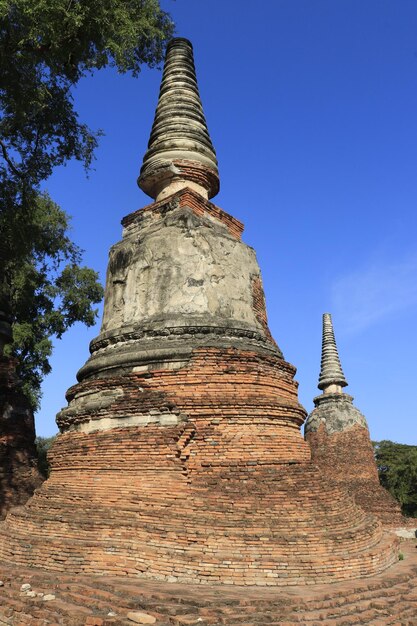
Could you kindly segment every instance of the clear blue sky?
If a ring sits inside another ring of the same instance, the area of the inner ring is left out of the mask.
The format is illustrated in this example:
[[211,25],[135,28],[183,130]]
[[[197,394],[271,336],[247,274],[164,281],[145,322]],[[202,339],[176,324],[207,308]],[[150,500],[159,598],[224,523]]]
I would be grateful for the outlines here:
[[[408,0],[266,0],[256,3],[245,0],[164,0],[163,4],[177,24],[177,34],[192,40],[201,94],[209,129],[219,160],[221,190],[214,202],[245,223],[245,241],[256,249],[263,276],[271,330],[287,360],[297,366],[300,398],[307,410],[312,410],[320,364],[322,312],[332,312],[342,364],[356,405],[366,415],[373,438],[417,444],[417,329],[417,1]],[[149,136],[161,78],[161,71],[144,69],[138,80],[106,70],[82,81],[73,96],[81,118],[94,128],[104,129],[94,169],[88,180],[78,163],[57,170],[46,186],[54,199],[73,216],[73,238],[85,251],[85,262],[99,271],[104,281],[109,247],[121,237],[120,218],[150,202],[135,184]],[[89,331],[78,325],[56,344],[52,373],[45,381],[42,407],[36,418],[38,435],[48,436],[56,432],[55,413],[66,404],[63,396],[88,356],[88,342],[99,333],[99,325]]]

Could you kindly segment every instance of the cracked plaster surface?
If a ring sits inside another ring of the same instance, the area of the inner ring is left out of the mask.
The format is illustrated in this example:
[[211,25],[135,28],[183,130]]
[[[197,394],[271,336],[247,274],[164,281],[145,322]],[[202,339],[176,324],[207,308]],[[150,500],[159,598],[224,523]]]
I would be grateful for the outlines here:
[[257,330],[262,330],[253,310],[251,283],[252,278],[261,276],[253,249],[232,237],[223,226],[196,215],[189,208],[178,208],[163,219],[161,223],[144,225],[140,232],[127,237],[112,248],[107,276],[106,293],[102,332],[106,332],[126,326],[146,325],[163,321],[168,325],[185,324],[200,321],[217,324],[220,319],[229,326],[250,326]]
[[331,434],[345,431],[357,425],[362,427],[368,429],[367,423],[364,416],[352,403],[353,399],[350,395],[343,393],[335,394],[321,395],[314,399],[316,406],[307,419],[305,426],[305,433],[318,431],[321,424],[323,424],[328,434]]

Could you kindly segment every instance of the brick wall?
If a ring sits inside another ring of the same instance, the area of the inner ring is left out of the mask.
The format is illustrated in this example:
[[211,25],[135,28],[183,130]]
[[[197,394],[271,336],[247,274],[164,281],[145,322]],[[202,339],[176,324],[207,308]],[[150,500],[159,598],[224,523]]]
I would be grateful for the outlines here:
[[252,277],[252,292],[253,306],[257,320],[261,324],[268,339],[275,343],[271,333],[269,329],[267,317],[265,298],[263,286],[260,277]]
[[[380,524],[356,505],[347,493],[328,483],[310,461],[310,449],[299,432],[306,413],[298,403],[294,368],[278,357],[233,349],[197,348],[187,366],[174,370],[168,367],[103,379],[88,380],[71,389],[68,396],[86,394],[94,389],[119,389],[112,403],[84,414],[82,408],[67,421],[51,452],[52,474],[24,509],[14,511],[0,528],[0,558],[22,565],[39,565],[56,571],[145,576],[163,580],[204,583],[275,585],[309,584],[371,575],[384,569],[398,557],[396,540],[383,534]],[[87,420],[120,419],[148,415],[142,426],[112,428],[88,433],[77,431]]]
[[368,429],[358,425],[342,431],[328,434],[323,424],[317,430],[307,433],[306,438],[311,447],[313,460],[333,483],[349,490],[359,505],[379,518],[385,526],[402,526],[405,522],[398,503],[387,490],[380,485],[371,442]]
[[196,215],[203,216],[205,215],[213,218],[225,225],[230,233],[235,239],[240,240],[244,229],[243,224],[238,220],[211,202],[205,199],[196,192],[188,188],[184,188],[165,199],[151,204],[137,211],[130,214],[122,219],[123,228],[127,228],[148,214],[153,212],[157,218],[168,209],[170,205],[176,205],[182,207],[189,206]]

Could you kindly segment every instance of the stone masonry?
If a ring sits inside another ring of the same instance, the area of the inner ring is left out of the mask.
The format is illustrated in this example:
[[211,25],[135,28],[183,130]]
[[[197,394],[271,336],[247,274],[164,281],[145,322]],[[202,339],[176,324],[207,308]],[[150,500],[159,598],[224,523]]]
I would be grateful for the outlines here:
[[372,513],[388,527],[403,526],[408,522],[402,515],[399,504],[380,484],[372,445],[366,420],[362,413],[352,404],[354,398],[341,390],[347,383],[340,364],[330,313],[323,314],[323,335],[321,368],[318,387],[324,393],[314,399],[315,408],[309,416],[305,426],[305,434],[312,451],[312,459],[321,469],[327,478],[340,487],[344,487],[354,496],[355,500],[363,509]]
[[168,47],[158,107],[138,183],[153,199],[153,204],[124,218],[123,240],[111,248],[101,334],[91,343],[91,356],[78,373],[78,383],[67,391],[68,406],[57,415],[60,432],[50,454],[52,473],[26,507],[12,512],[0,528],[0,559],[22,566],[37,566],[58,572],[143,577],[172,582],[275,586],[322,583],[370,576],[386,569],[398,558],[397,539],[385,532],[377,519],[356,505],[352,496],[324,476],[312,462],[310,448],[299,430],[307,414],[298,401],[294,367],[285,361],[268,328],[262,280],[254,251],[241,240],[243,224],[209,201],[218,191],[217,160],[208,132],[198,92],[191,44],[186,39],[174,39]]

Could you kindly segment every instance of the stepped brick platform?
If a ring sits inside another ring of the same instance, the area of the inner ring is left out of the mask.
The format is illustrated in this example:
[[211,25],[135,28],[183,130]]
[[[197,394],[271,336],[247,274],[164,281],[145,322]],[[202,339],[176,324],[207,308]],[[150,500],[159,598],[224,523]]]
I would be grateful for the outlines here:
[[[254,587],[204,586],[162,583],[155,581],[136,581],[126,578],[56,575],[37,568],[13,568],[0,562],[0,579],[5,583],[0,589],[0,625],[19,626],[133,626],[134,622],[127,618],[129,613],[142,612],[154,619],[155,626],[233,626],[417,626],[417,542],[407,541],[400,544],[404,559],[385,572],[371,578],[328,585],[300,586],[284,589]],[[53,594],[56,600],[44,601],[41,596],[29,597],[19,590],[24,583],[31,585],[32,594]]]
[[[327,483],[310,461],[308,446],[301,436],[298,425],[304,415],[294,396],[293,369],[276,358],[232,349],[197,349],[188,367],[177,370],[157,370],[83,382],[79,393],[84,399],[92,388],[103,387],[114,401],[98,410],[87,423],[80,406],[76,421],[88,432],[69,430],[58,437],[51,453],[52,475],[25,508],[13,510],[0,528],[0,557],[21,565],[39,562],[56,571],[140,575],[187,582],[280,585],[337,580],[376,573],[397,560],[397,545],[391,536],[385,536],[378,522],[354,505],[353,499]],[[141,414],[141,426],[95,430],[94,421],[102,426],[114,420],[135,419]],[[123,384],[123,395],[114,393]]]
[[206,126],[197,86],[190,42],[178,38],[169,44],[156,115],[138,184],[156,201],[123,219],[123,239],[110,250],[102,327],[99,336],[90,344],[91,356],[78,373],[78,383],[67,391],[68,405],[57,416],[60,432],[50,453],[51,475],[25,507],[12,510],[0,527],[0,559],[19,567],[38,566],[57,573],[130,577],[132,585],[145,578],[187,584],[280,587],[326,583],[377,575],[398,560],[398,539],[385,531],[377,519],[357,506],[346,490],[330,483],[312,462],[310,448],[299,430],[307,414],[298,401],[294,367],[287,363],[269,331],[261,275],[253,249],[241,241],[242,224],[208,201],[218,190],[217,160]]
[[416,526],[416,520],[409,520],[402,515],[400,506],[391,494],[380,485],[372,444],[366,419],[353,404],[353,398],[341,390],[347,383],[341,367],[330,314],[323,314],[323,335],[321,368],[318,387],[324,392],[314,399],[315,408],[307,419],[305,427],[306,438],[311,448],[313,461],[318,465],[328,480],[334,484],[349,491],[359,506],[375,515],[386,527]]

